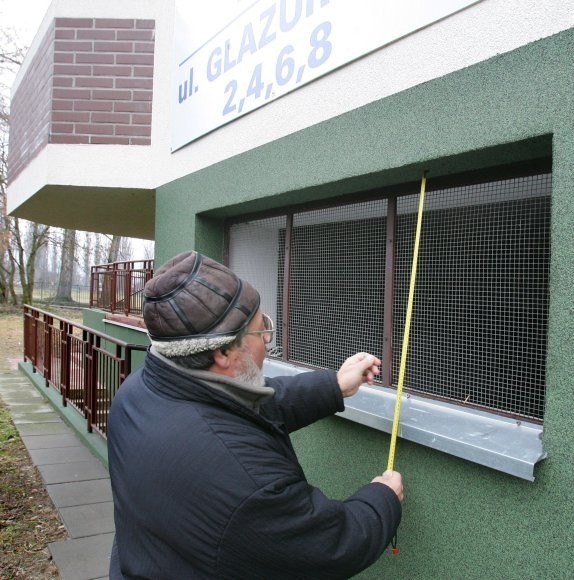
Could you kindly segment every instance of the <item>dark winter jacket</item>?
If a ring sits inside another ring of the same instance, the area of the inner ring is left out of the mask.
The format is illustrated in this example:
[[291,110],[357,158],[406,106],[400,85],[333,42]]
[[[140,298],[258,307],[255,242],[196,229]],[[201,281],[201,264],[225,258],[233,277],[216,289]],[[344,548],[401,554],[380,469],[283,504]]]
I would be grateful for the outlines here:
[[108,440],[110,472],[114,497],[117,551],[112,560],[109,578],[188,579],[255,579],[260,580],[349,578],[377,560],[397,529],[401,516],[401,505],[391,488],[374,482],[363,487],[345,501],[333,501],[308,483],[293,450],[288,433],[345,408],[334,371],[309,372],[292,377],[268,379],[267,384],[275,390],[275,396],[262,403],[258,413],[149,353],[143,368],[129,376],[115,397],[110,414]]

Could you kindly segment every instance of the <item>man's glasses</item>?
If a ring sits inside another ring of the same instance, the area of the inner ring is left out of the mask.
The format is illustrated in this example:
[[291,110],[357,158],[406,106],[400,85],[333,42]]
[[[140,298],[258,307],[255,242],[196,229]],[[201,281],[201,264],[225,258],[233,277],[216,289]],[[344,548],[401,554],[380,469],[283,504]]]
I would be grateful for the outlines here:
[[275,330],[273,322],[271,318],[267,315],[263,313],[263,318],[264,330],[252,331],[244,333],[247,335],[258,335],[262,337],[263,342],[267,345],[271,343],[274,337]]

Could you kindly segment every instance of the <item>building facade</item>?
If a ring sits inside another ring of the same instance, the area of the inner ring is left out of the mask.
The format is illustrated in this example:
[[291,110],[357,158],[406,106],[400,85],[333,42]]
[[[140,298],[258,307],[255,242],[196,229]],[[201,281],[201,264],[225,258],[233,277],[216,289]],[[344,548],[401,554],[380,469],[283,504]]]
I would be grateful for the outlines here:
[[[306,82],[308,68],[320,68],[335,51],[337,26],[342,22],[332,1],[263,0],[237,15],[239,29],[211,24],[216,33],[185,54],[184,2],[155,0],[94,3],[54,0],[13,89],[9,168],[9,210],[15,215],[52,225],[156,239],[156,266],[177,253],[193,248],[224,261],[261,290],[264,309],[274,318],[279,332],[265,368],[269,374],[292,373],[315,367],[337,368],[345,357],[359,350],[373,351],[384,361],[377,385],[363,388],[342,414],[293,435],[308,480],[341,499],[386,467],[399,371],[422,175],[427,177],[408,357],[395,467],[403,473],[407,494],[399,538],[400,556],[385,555],[361,578],[568,578],[572,576],[574,445],[572,419],[574,360],[574,195],[574,99],[573,95],[574,3],[569,0],[488,0],[454,3],[451,11],[420,22],[341,62]],[[309,41],[304,60],[290,34],[300,23]],[[265,43],[276,51],[272,76],[266,76]],[[194,123],[214,94],[221,87],[215,111]],[[358,25],[369,19],[371,2],[358,4]],[[207,81],[197,74],[203,53]],[[102,317],[92,312],[85,316],[96,327]],[[106,333],[130,332],[106,323]],[[251,62],[244,81],[239,65]]]

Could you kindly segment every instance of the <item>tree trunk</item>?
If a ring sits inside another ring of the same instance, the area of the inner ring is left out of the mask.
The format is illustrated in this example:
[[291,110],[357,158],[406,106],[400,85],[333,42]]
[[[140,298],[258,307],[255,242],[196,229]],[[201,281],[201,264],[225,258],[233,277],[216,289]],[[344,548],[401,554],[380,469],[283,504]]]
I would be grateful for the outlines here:
[[10,299],[10,303],[15,306],[19,305],[18,304],[18,296],[17,296],[14,282],[15,274],[14,270],[12,270],[9,277],[9,283],[8,288]]
[[62,247],[61,262],[61,267],[55,301],[59,303],[69,303],[73,302],[71,295],[75,260],[76,238],[76,230],[66,229],[64,232],[64,238]]
[[8,301],[8,285],[5,279],[4,274],[0,269],[0,304],[6,304]]
[[49,230],[48,226],[30,222],[31,226],[29,233],[29,249],[27,253],[23,242],[19,219],[14,217],[12,232],[12,247],[9,252],[12,262],[16,265],[19,275],[22,292],[22,301],[26,304],[33,304],[34,279],[36,258],[39,250],[46,242]]
[[94,265],[100,265],[105,263],[104,256],[104,252],[102,243],[103,235],[98,233],[99,234],[95,234],[94,253]]
[[108,253],[107,263],[112,263],[117,262],[122,241],[122,236],[113,235]]
[[90,285],[91,281],[91,276],[92,256],[92,234],[87,233],[85,239],[85,244],[83,250],[83,272],[82,272],[85,285]]

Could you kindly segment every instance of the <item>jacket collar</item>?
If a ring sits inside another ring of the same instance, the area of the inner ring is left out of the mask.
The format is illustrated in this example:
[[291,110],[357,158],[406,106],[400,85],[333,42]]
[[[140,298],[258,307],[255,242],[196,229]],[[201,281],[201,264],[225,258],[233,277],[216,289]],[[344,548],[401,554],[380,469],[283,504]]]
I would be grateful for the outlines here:
[[257,387],[227,376],[203,370],[198,370],[185,368],[159,353],[153,346],[150,349],[150,355],[157,358],[177,371],[190,378],[198,380],[202,383],[215,390],[225,394],[237,402],[256,412],[259,412],[259,407],[261,402],[274,396],[275,392],[273,388],[267,386]]

